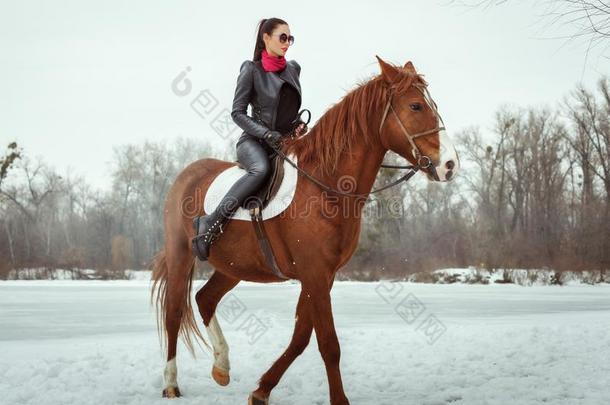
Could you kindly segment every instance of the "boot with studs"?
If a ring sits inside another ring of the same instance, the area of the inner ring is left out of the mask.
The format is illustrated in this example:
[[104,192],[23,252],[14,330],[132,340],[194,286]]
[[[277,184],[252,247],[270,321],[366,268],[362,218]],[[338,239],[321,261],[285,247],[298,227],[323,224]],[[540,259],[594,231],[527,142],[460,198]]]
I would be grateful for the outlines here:
[[202,216],[198,216],[193,219],[193,227],[197,235],[192,240],[192,250],[194,255],[198,257],[202,261],[206,261],[208,257],[210,247],[219,237],[222,232],[223,234],[223,227],[230,218],[219,214],[217,210],[210,214]]

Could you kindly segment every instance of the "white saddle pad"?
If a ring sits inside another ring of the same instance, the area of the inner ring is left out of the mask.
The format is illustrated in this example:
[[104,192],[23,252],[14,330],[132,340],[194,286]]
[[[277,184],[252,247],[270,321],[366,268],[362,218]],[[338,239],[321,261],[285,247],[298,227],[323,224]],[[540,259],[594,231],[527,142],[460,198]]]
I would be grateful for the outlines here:
[[[276,194],[269,202],[262,212],[262,216],[263,220],[271,218],[278,215],[288,207],[294,196],[297,182],[298,172],[290,163],[283,161],[284,173],[282,182]],[[212,182],[204,198],[204,209],[207,214],[211,213],[218,205],[227,192],[238,179],[247,173],[245,169],[240,168],[236,165],[222,171]],[[239,207],[232,218],[233,219],[251,221],[249,210]],[[293,154],[287,155],[297,165],[297,158]]]

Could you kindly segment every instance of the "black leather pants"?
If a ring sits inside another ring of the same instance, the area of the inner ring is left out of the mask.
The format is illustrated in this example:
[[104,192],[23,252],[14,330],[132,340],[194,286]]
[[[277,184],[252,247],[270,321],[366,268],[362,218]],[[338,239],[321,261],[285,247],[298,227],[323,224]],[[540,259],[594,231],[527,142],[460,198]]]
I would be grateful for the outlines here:
[[225,195],[212,215],[228,218],[241,206],[246,199],[256,193],[270,174],[271,167],[269,154],[274,152],[265,142],[253,137],[248,137],[237,144],[237,160],[246,168],[247,173],[237,180]]

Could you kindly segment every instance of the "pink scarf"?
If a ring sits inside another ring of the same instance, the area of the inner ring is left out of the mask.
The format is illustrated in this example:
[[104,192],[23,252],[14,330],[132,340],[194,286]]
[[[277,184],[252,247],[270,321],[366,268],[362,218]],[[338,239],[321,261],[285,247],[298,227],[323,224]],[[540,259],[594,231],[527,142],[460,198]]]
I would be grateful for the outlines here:
[[271,71],[276,72],[282,70],[286,64],[286,60],[284,56],[275,56],[269,55],[264,48],[261,53],[262,58],[261,59],[263,67],[265,71]]

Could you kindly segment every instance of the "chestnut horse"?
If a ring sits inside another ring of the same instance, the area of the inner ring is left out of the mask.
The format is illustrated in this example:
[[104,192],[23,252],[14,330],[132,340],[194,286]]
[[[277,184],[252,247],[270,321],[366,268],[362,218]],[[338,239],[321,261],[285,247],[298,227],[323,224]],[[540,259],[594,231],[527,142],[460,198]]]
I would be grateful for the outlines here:
[[[392,150],[417,166],[432,180],[449,181],[458,168],[458,156],[446,137],[436,105],[429,96],[426,82],[409,61],[402,67],[388,63],[376,56],[382,73],[362,83],[327,110],[306,135],[285,141],[279,152],[297,155],[299,169],[326,185],[352,192],[331,196],[307,176],[299,176],[294,197],[286,210],[296,215],[280,215],[264,220],[280,268],[287,277],[300,281],[301,290],[296,309],[294,332],[289,345],[258,382],[258,387],[249,397],[249,404],[268,404],[270,394],[290,365],[305,350],[314,329],[327,374],[331,405],[350,404],[343,388],[340,367],[340,349],[333,319],[330,294],[335,274],[350,258],[356,249],[360,231],[362,209],[387,151]],[[176,349],[179,333],[192,352],[192,336],[208,345],[197,326],[190,303],[190,294],[195,258],[190,249],[190,241],[194,234],[191,218],[203,212],[202,198],[216,175],[237,163],[208,158],[193,162],[178,175],[167,196],[164,213],[165,247],[154,257],[152,299],[156,296],[159,326],[167,343],[164,397],[180,396],[177,382]],[[207,331],[214,355],[212,376],[219,385],[229,384],[228,346],[214,312],[221,298],[242,280],[267,283],[285,281],[273,273],[266,263],[250,221],[230,220],[220,238],[212,245],[208,261],[215,272],[196,294],[196,303]],[[341,215],[329,215],[330,210]],[[342,184],[347,178],[349,185]]]

